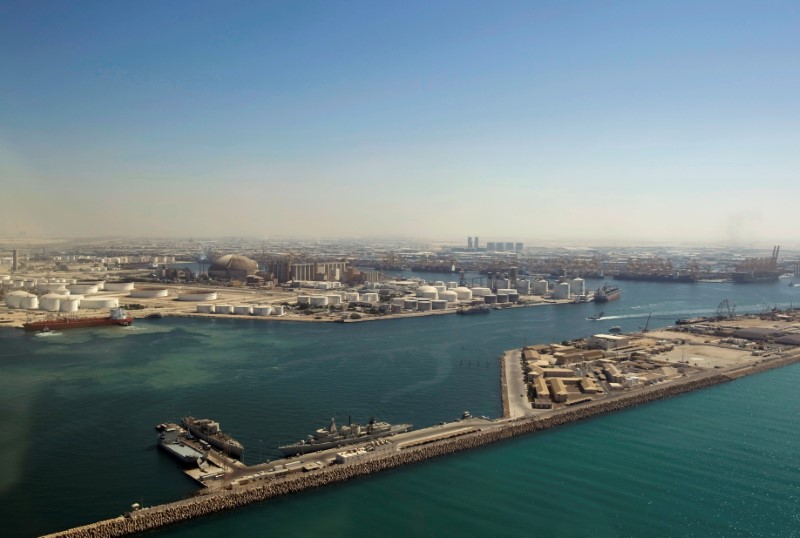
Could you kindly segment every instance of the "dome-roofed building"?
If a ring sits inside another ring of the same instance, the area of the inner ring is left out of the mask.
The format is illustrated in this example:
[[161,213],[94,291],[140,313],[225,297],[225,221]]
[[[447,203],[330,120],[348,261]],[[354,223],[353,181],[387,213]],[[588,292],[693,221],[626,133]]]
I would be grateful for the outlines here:
[[208,274],[211,278],[219,280],[244,280],[250,275],[254,275],[258,270],[258,265],[256,261],[242,255],[229,254],[216,259],[209,268]]

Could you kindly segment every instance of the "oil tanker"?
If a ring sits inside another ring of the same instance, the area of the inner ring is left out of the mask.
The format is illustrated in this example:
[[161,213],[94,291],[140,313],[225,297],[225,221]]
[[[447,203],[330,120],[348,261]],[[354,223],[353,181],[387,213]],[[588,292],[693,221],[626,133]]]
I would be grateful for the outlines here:
[[111,325],[128,326],[132,324],[134,320],[122,307],[111,309],[108,317],[61,317],[25,323],[23,327],[25,331],[47,331],[77,328],[104,326]]

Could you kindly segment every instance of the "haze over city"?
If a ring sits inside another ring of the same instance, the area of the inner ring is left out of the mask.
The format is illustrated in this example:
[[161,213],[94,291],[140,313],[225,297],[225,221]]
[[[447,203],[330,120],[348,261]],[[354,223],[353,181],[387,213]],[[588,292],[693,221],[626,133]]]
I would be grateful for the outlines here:
[[0,237],[283,235],[314,237],[371,236],[463,238],[467,235],[543,241],[704,241],[745,245],[790,242],[799,226],[798,195],[800,8],[796,2],[503,2],[422,2],[111,3],[5,2],[0,8],[0,180],[3,196]]

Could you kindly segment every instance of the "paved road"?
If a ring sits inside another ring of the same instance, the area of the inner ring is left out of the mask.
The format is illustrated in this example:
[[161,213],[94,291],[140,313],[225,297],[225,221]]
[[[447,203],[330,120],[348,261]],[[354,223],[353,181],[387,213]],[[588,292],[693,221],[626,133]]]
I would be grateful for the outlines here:
[[520,350],[512,350],[505,353],[503,357],[507,391],[507,398],[509,405],[510,418],[515,418],[533,415],[535,414],[527,398],[527,388],[524,381],[522,368],[519,356]]

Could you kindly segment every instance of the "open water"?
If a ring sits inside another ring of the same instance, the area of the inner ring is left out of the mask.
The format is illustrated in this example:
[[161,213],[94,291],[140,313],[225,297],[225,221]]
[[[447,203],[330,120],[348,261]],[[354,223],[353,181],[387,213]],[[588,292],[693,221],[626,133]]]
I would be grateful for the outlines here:
[[[464,411],[496,418],[501,414],[497,358],[502,351],[525,344],[556,341],[607,331],[611,324],[636,332],[650,319],[650,327],[670,325],[679,317],[713,313],[725,297],[741,311],[758,311],[800,303],[800,290],[782,282],[768,285],[622,283],[622,300],[602,305],[563,305],[496,311],[487,316],[444,316],[352,324],[314,324],[271,321],[167,319],[138,321],[133,327],[75,330],[45,337],[0,329],[0,511],[4,536],[31,536],[118,515],[135,502],[151,505],[187,496],[197,489],[172,459],[156,449],[153,425],[189,414],[214,417],[246,446],[246,462],[278,457],[277,446],[303,437],[330,419],[367,421],[370,417],[422,427],[458,417]],[[727,384],[536,435],[195,521],[157,533],[165,536],[274,535],[289,536],[531,536],[544,534],[568,536],[800,536],[800,431],[795,425],[800,408],[800,366],[791,366]],[[602,309],[610,319],[586,320]]]

